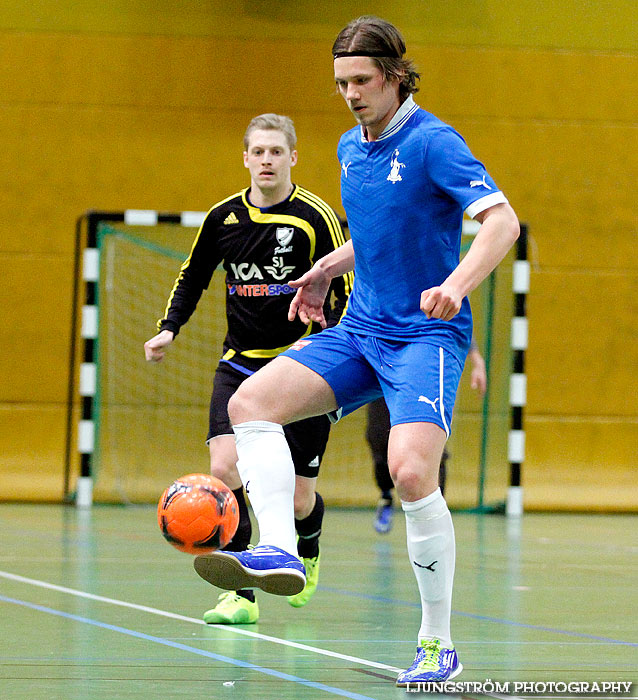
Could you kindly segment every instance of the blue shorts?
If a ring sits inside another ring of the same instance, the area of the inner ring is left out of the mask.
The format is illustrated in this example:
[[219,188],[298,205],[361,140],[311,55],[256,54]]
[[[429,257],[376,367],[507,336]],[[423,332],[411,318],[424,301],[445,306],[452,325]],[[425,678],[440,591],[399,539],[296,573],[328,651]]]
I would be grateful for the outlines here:
[[355,334],[338,325],[297,342],[282,355],[297,361],[320,375],[332,387],[342,416],[383,395],[388,406],[392,425],[416,422],[436,423],[449,435],[455,398],[463,367],[453,354],[433,342],[402,342]]

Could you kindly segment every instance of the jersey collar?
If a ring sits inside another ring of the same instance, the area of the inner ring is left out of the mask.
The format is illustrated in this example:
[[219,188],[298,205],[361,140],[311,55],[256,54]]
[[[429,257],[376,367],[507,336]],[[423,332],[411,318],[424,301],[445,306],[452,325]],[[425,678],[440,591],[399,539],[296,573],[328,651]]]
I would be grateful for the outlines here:
[[255,209],[259,209],[262,213],[266,213],[274,208],[291,201],[295,198],[299,190],[299,186],[293,183],[293,190],[285,199],[268,207],[258,207],[251,202],[249,196],[250,192],[250,188],[245,188],[242,192],[242,200],[245,206]]
[[[375,142],[387,139],[396,133],[402,128],[413,113],[418,109],[418,105],[414,101],[412,95],[409,95],[399,108],[380,136]],[[369,143],[365,135],[365,131],[363,126],[361,126],[361,140],[365,143]]]

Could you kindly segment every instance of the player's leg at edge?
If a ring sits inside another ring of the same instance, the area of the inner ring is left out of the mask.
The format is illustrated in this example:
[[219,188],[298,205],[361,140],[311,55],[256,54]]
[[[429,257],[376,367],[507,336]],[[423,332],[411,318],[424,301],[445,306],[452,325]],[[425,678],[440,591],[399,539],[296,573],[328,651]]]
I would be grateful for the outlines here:
[[238,457],[237,468],[248,493],[259,528],[259,543],[254,549],[240,552],[219,551],[196,557],[193,565],[199,575],[212,584],[224,589],[257,588],[278,595],[294,596],[302,591],[306,584],[306,569],[297,555],[294,516],[294,501],[295,479],[293,461],[281,425],[303,418],[326,413],[337,408],[334,395],[328,384],[318,374],[289,358],[278,357],[245,381],[231,399],[228,408],[235,432]]
[[447,435],[437,424],[424,422],[395,425],[391,431],[389,445],[389,467],[405,514],[408,553],[420,593],[422,613],[415,660],[409,668],[398,675],[397,685],[403,687],[410,683],[445,681],[457,676],[463,670],[452,641],[450,628],[452,591],[455,565],[455,547],[454,530],[450,513],[439,487],[439,466]]
[[[306,584],[303,590],[295,596],[288,596],[288,602],[294,607],[301,607],[307,604],[314,594],[318,583],[320,559],[319,542],[324,512],[324,504],[321,495],[315,491],[317,478],[297,475],[294,495],[295,527],[298,539],[297,550],[307,572]],[[238,503],[240,517],[237,531],[231,542],[225,547],[223,551],[243,551],[247,549],[251,540],[252,528],[244,491],[235,466],[237,459],[234,436],[230,435],[221,435],[209,440],[211,460],[211,473],[231,487]],[[215,607],[205,612],[203,616],[204,621],[209,624],[253,624],[259,620],[259,609],[253,589],[240,589],[236,591],[226,591],[219,596]],[[313,461],[318,465],[320,459],[318,455]]]
[[319,577],[320,557],[319,542],[324,512],[324,503],[322,497],[316,490],[316,478],[297,476],[294,501],[295,507],[295,527],[297,534],[297,552],[303,563],[306,573],[306,583],[302,591],[287,598],[289,604],[294,607],[302,607],[308,603],[316,591]]
[[[386,402],[382,397],[368,404],[367,409],[367,416],[366,437],[372,456],[375,482],[380,492],[380,497],[375,512],[373,524],[375,530],[380,534],[388,534],[392,528],[394,511],[393,496],[394,484],[390,476],[387,459],[390,424],[390,417]],[[444,447],[440,462],[439,471],[439,486],[444,496],[447,476],[447,462],[449,458],[449,452]]]
[[[223,551],[244,551],[251,541],[252,527],[242,484],[236,469],[236,454],[234,434],[222,434],[211,438],[209,444],[212,475],[218,477],[231,488],[237,500],[239,511],[239,522],[237,531],[229,544],[225,547]],[[204,621],[209,624],[253,624],[259,620],[259,609],[253,589],[241,589],[226,591],[219,596],[215,607],[205,612],[203,616]]]

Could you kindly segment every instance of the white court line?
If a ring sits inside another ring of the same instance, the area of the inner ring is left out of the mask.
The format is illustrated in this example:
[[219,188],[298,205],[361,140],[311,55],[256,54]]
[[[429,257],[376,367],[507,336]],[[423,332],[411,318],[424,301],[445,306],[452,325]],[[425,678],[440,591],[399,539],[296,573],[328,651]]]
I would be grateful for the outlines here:
[[[311,646],[225,625],[209,625],[202,620],[150,607],[97,595],[35,579],[25,577],[0,570],[0,577],[10,580],[68,594],[87,599],[158,615],[164,617],[197,624],[282,645],[366,666],[397,673],[404,670],[399,668],[380,663]],[[494,698],[498,700],[524,700],[523,698],[513,695],[502,695],[495,693],[483,693],[484,696]],[[638,698],[628,700],[638,700]]]
[[398,673],[403,669],[376,662],[323,649],[262,634],[225,625],[208,625],[202,620],[150,607],[101,596],[39,580],[29,578],[3,571],[0,571],[0,577],[14,581],[68,594],[87,599],[158,615],[164,617],[197,624],[278,644],[371,667]]

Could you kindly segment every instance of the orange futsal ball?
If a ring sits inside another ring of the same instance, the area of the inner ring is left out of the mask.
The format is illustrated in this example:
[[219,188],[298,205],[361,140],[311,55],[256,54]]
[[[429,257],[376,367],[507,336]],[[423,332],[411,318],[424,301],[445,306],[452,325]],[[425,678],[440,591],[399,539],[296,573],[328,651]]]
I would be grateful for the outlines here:
[[236,531],[239,523],[239,508],[234,494],[222,481],[210,475],[194,473],[186,475],[176,480],[163,493],[158,502],[158,524],[163,535],[168,542],[181,551],[195,555],[208,553],[224,547],[230,542]]

